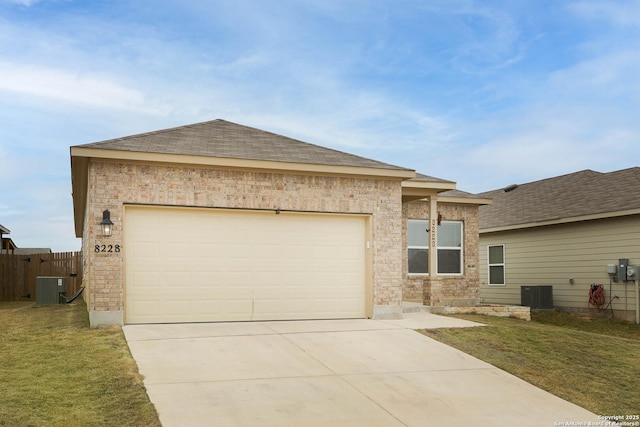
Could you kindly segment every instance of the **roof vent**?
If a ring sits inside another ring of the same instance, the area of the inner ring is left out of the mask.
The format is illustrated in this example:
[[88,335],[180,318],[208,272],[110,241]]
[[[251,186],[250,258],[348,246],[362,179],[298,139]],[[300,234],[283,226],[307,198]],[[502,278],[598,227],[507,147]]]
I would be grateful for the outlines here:
[[518,188],[518,184],[511,184],[503,189],[504,192],[509,192],[514,190]]

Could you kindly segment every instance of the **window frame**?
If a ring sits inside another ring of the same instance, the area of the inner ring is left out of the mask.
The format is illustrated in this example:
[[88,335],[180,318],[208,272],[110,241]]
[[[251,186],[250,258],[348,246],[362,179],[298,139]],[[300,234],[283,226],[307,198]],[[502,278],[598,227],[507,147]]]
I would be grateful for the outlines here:
[[[487,282],[488,286],[506,286],[506,248],[505,244],[487,244]],[[502,263],[491,263],[490,252],[490,247],[502,247]],[[491,283],[491,267],[502,267],[502,283]]]
[[[441,224],[449,223],[460,224],[460,247],[440,246],[439,241],[438,241],[436,246],[437,254],[436,259],[437,257],[436,268],[439,276],[464,276],[464,242],[465,244],[464,235],[464,222],[460,220],[442,220]],[[458,250],[460,253],[460,257],[459,272],[449,273],[442,273],[438,270],[439,258],[439,251],[442,250]]]
[[429,229],[429,221],[425,219],[407,219],[407,245],[406,249],[407,259],[407,271],[409,276],[429,276],[429,272],[411,272],[409,268],[410,266],[409,258],[409,253],[410,249],[414,249],[425,250],[427,253],[427,270],[428,268],[429,239],[427,239],[427,245],[423,246],[409,245],[409,222],[424,223],[425,229]]
[[[460,230],[460,247],[450,246],[439,246],[439,240],[436,246],[436,271],[438,276],[464,276],[464,248],[465,244],[464,221],[460,220],[441,221],[440,225],[446,223],[459,224]],[[447,273],[440,273],[438,269],[439,259],[439,250],[454,250],[460,252],[459,272]],[[409,245],[409,226],[409,222],[416,222],[423,223],[425,228],[429,229],[430,225],[430,221],[425,219],[407,219],[407,244],[406,248],[407,260],[407,274],[410,276],[429,276],[429,272],[410,272],[409,253],[410,249],[417,249],[426,251],[427,257],[430,249],[428,240],[426,246]],[[438,241],[440,235],[438,233]]]

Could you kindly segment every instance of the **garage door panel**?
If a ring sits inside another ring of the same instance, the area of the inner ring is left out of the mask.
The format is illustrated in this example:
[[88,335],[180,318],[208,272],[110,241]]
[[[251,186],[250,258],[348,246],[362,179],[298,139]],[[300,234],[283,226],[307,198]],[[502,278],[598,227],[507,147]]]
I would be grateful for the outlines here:
[[234,320],[270,320],[357,317],[364,317],[365,217],[329,215],[280,214],[260,212],[138,207],[127,207],[125,215],[126,301],[126,323],[177,322]]
[[160,281],[160,273],[156,272],[151,272],[144,271],[140,272],[135,272],[129,275],[129,280],[133,281],[133,282],[139,284],[135,290],[128,290],[133,294],[140,291],[137,290],[142,290],[145,292],[149,291],[153,291],[153,289],[157,288]]
[[140,241],[134,248],[128,249],[135,252],[134,254],[138,257],[148,257],[157,258],[160,254],[160,248],[158,247],[156,242],[151,242]]

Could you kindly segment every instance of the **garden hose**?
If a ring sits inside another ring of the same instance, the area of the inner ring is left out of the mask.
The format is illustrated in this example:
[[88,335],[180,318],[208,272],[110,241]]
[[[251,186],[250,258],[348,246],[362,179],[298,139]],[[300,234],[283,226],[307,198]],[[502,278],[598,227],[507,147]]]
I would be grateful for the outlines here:
[[604,307],[605,301],[605,297],[603,287],[603,285],[599,284],[592,284],[589,291],[589,300],[588,304],[597,308],[599,312],[604,311],[611,306],[612,314],[613,318],[613,307],[611,304],[614,299],[619,298],[616,296],[612,297],[608,304]]
[[65,294],[59,294],[59,299],[60,303],[64,302],[64,303],[68,304],[72,302],[83,292],[84,288],[85,287],[81,287],[75,294],[68,298],[63,295]]
[[604,295],[603,286],[599,284],[592,284],[589,293],[589,306],[594,306],[600,311],[604,310],[605,297]]

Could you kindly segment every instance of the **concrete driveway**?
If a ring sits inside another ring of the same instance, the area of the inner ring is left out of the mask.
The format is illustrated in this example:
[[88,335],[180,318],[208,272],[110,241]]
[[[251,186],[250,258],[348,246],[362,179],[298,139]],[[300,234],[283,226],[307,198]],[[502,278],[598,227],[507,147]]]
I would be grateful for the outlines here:
[[137,362],[150,398],[155,405],[163,426],[426,426],[552,426],[569,421],[580,422],[597,421],[594,414],[554,396],[471,356],[419,334],[412,329],[478,325],[471,322],[425,313],[408,313],[403,320],[390,321],[370,320],[344,320],[150,325],[128,325],[123,328],[132,354]]

